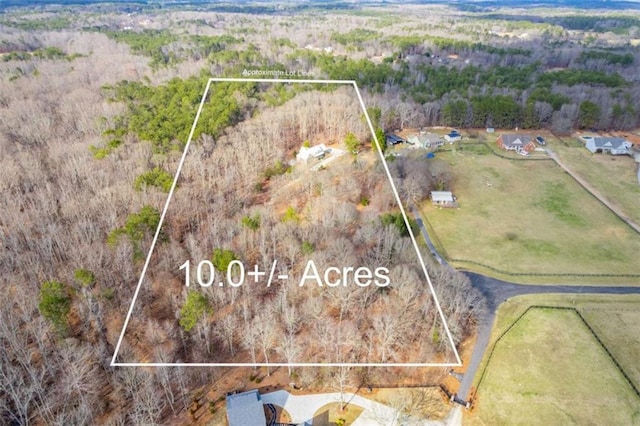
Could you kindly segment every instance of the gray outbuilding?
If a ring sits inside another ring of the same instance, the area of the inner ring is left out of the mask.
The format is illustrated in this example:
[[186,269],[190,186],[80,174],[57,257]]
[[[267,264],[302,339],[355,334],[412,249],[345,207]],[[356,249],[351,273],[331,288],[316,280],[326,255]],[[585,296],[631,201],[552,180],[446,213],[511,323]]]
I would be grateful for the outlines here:
[[437,206],[444,207],[457,207],[456,197],[449,191],[431,191],[431,199],[433,204]]

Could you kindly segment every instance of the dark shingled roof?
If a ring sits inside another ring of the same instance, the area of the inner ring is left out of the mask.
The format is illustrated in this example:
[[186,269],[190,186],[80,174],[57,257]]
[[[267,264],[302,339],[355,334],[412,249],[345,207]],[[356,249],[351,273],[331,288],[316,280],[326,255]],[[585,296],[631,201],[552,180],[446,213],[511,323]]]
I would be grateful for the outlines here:
[[502,135],[501,134],[502,142],[505,146],[519,146],[523,147],[531,142],[531,137],[527,135],[515,134],[506,134]]

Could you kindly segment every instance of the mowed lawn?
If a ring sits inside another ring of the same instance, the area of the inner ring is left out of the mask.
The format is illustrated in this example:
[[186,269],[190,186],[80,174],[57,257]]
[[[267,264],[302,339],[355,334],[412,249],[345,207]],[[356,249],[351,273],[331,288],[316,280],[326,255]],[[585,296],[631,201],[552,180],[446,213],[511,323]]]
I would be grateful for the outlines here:
[[475,410],[466,418],[465,424],[476,425],[519,425],[614,424],[627,425],[640,424],[640,401],[624,378],[575,312],[568,310],[534,309],[528,312],[497,344],[477,394]]
[[587,181],[611,202],[618,205],[630,219],[640,225],[640,184],[637,179],[637,166],[633,158],[629,156],[613,156],[606,154],[592,154],[583,147],[569,147],[559,143],[553,145],[553,148],[567,167]]
[[[438,154],[437,161],[445,161],[450,164],[453,177],[452,190],[458,198],[460,209],[439,209],[426,200],[421,211],[428,219],[448,257],[453,265],[495,275],[490,269],[459,260],[478,262],[498,270],[513,273],[574,274],[640,274],[640,235],[634,232],[558,167],[553,161],[519,161],[509,160],[478,150],[478,152],[444,152]],[[501,275],[511,281],[530,282],[577,282],[569,277],[546,277]],[[629,283],[637,278],[620,279],[620,284]],[[609,279],[596,278],[597,283],[605,282]]]

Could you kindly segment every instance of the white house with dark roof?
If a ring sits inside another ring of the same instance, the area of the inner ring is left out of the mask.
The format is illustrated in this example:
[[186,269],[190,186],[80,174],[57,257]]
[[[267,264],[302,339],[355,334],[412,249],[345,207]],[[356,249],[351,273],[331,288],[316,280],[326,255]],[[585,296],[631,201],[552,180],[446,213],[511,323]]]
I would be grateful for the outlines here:
[[632,143],[621,137],[597,137],[587,135],[579,137],[585,143],[585,147],[592,153],[609,153],[612,155],[629,155],[631,152]]
[[266,418],[262,400],[257,389],[245,392],[227,395],[226,400],[227,418],[229,426],[266,426]]

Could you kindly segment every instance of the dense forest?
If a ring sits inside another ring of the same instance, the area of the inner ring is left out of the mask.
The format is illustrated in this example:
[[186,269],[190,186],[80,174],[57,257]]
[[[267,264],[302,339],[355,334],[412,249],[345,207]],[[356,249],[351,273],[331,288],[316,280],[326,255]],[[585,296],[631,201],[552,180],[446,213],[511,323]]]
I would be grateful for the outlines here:
[[[547,128],[561,135],[577,129],[635,129],[640,115],[636,14],[601,13],[590,18],[565,10],[523,17],[505,9],[489,11],[439,5],[325,10],[312,6],[296,13],[269,9],[266,13],[239,5],[228,11],[115,5],[7,10],[0,15],[0,195],[4,212],[0,218],[0,264],[6,299],[0,307],[0,422],[10,424],[179,424],[212,419],[226,391],[253,386],[251,382],[279,371],[241,369],[242,383],[222,384],[235,372],[229,368],[114,368],[109,365],[207,82],[212,77],[241,77],[245,71],[293,72],[307,77],[356,80],[378,135],[400,128],[442,125],[460,127]],[[118,361],[289,362],[295,361],[374,362],[438,361],[450,356],[446,336],[408,234],[415,231],[403,220],[352,88],[304,84],[215,83],[205,102],[120,352]],[[235,260],[267,270],[277,259],[279,272],[300,279],[310,258],[322,269],[334,264],[389,268],[389,288],[328,289],[290,286],[225,288],[184,286],[184,261],[208,261],[222,274]],[[278,385],[293,383],[320,391],[389,382],[436,383],[446,372],[437,370],[294,368],[280,373]],[[423,256],[456,346],[473,337],[483,302],[464,275]],[[448,172],[417,159],[388,157],[388,165],[404,206],[423,200],[431,189],[447,188]],[[300,148],[324,143],[346,153],[317,171],[293,162]]]
[[[381,104],[385,127],[448,125],[457,127],[546,128],[562,135],[578,128],[609,130],[628,130],[638,126],[636,49],[630,42],[638,28],[636,17],[612,15],[588,17],[576,15],[524,16],[506,14],[457,12],[453,16],[453,25],[459,37],[453,38],[441,22],[429,30],[420,30],[419,26],[404,25],[397,29],[405,16],[398,13],[384,16],[373,13],[369,24],[355,13],[350,16],[352,29],[333,30],[316,40],[317,47],[287,35],[282,30],[269,28],[270,38],[258,37],[257,27],[250,26],[208,37],[198,32],[215,32],[216,24],[203,19],[184,19],[179,22],[195,27],[197,34],[181,34],[170,28],[117,29],[117,24],[111,21],[86,26],[63,16],[42,21],[20,17],[4,18],[4,25],[29,30],[49,25],[56,29],[73,28],[104,33],[118,42],[129,45],[133,53],[150,57],[150,65],[155,69],[193,61],[206,61],[214,75],[234,75],[248,66],[285,70],[302,68],[334,79],[354,79],[373,94],[383,94]],[[2,60],[16,61],[26,54],[38,56],[46,53],[36,40],[20,39],[13,43],[5,41],[3,48],[11,53]],[[266,26],[265,21],[255,20],[257,26]],[[251,14],[242,17],[251,22]],[[332,48],[326,52],[317,46]]]

